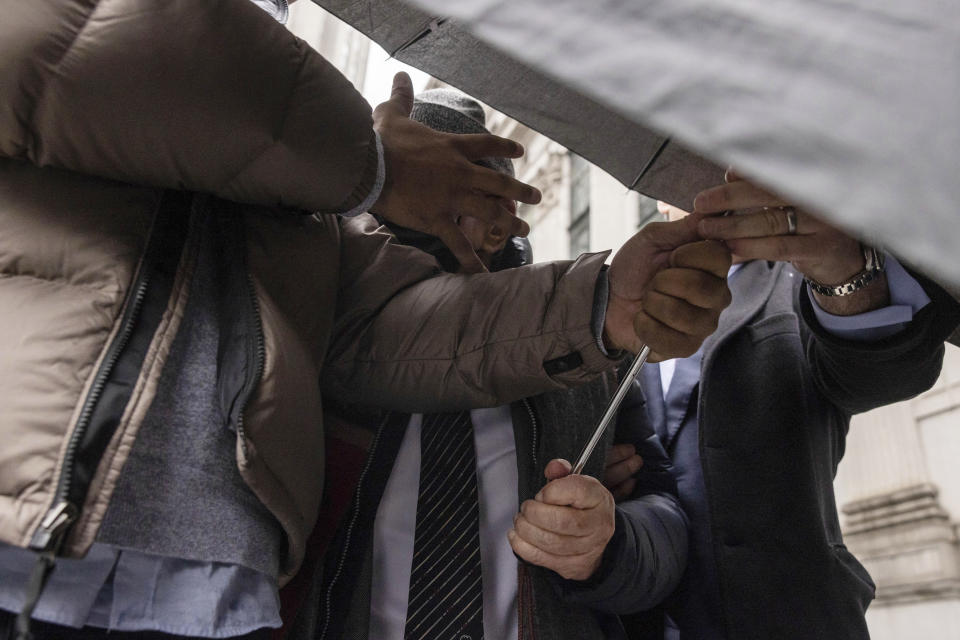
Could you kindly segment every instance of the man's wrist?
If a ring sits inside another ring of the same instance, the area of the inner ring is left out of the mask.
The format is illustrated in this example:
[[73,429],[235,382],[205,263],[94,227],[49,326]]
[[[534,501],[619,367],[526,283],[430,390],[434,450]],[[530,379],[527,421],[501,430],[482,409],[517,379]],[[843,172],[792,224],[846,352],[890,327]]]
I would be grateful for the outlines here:
[[360,203],[348,211],[341,213],[345,217],[352,217],[371,210],[375,208],[384,192],[387,178],[385,159],[385,152],[380,135],[377,131],[374,131],[374,147],[376,154],[376,172],[373,184],[370,191]]
[[[884,272],[885,264],[885,255],[872,246],[859,243],[860,259],[829,273],[835,275],[819,276],[809,273],[804,274],[807,283],[822,309],[834,315],[856,315],[889,305],[890,301],[889,290]],[[837,276],[836,274],[852,271],[848,276]]]
[[889,289],[885,272],[875,274],[873,280],[858,290],[846,296],[829,296],[823,295],[812,288],[813,295],[820,308],[833,315],[842,316],[856,315],[869,312],[889,305],[890,301]]

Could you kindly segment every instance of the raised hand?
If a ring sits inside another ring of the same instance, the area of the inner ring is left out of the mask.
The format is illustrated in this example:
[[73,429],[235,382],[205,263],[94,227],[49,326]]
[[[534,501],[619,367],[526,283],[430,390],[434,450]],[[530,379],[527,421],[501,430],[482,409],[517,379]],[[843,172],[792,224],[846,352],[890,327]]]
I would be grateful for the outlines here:
[[471,216],[495,225],[510,235],[526,236],[529,226],[517,217],[515,201],[536,205],[542,197],[539,191],[502,173],[474,164],[475,160],[487,157],[517,158],[523,155],[523,148],[518,143],[490,134],[453,134],[438,132],[409,118],[414,98],[411,80],[406,73],[398,73],[394,78],[391,98],[377,107],[373,112],[374,128],[379,132],[384,149],[386,175],[383,191],[371,211],[399,225],[434,235],[444,242],[468,272],[482,272],[485,268],[456,222],[461,215]]
[[514,520],[514,528],[508,532],[508,539],[515,553],[530,563],[550,569],[567,579],[586,580],[598,569],[604,551],[615,530],[615,508],[613,496],[598,480],[590,476],[570,475],[571,465],[567,460],[552,460],[545,469],[545,475],[550,482],[533,499],[524,502]]
[[[727,172],[727,183],[701,192],[694,201],[695,213],[704,214],[727,210],[735,211],[736,215],[719,217],[711,216],[698,219],[698,229],[703,237],[723,241],[738,258],[790,262],[799,273],[824,285],[836,285],[846,282],[865,268],[865,258],[859,241],[811,214],[791,205],[783,199],[744,179],[732,171]],[[842,298],[818,297],[818,301],[825,310],[841,315],[859,313],[888,304],[888,290],[882,273],[877,281],[854,295]]]

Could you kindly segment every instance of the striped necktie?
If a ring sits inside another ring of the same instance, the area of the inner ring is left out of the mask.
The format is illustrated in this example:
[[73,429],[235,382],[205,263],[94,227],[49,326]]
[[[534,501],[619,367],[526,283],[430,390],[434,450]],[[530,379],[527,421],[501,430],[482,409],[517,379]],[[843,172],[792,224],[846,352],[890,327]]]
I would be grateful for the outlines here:
[[479,529],[479,510],[476,459],[470,413],[465,411],[456,413],[428,414],[423,417],[421,433],[421,464],[414,548],[404,640],[479,640],[483,639],[482,590]]

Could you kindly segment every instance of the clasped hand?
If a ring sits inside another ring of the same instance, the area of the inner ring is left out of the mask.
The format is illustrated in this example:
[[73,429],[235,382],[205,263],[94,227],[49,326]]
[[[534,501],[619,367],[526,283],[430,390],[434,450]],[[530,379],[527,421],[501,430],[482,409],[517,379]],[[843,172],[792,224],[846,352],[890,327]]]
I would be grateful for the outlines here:
[[[709,216],[700,219],[698,227],[702,236],[724,242],[734,254],[743,259],[758,259],[791,262],[797,271],[810,278],[829,285],[843,282],[863,269],[864,260],[859,241],[805,211],[790,206],[789,202],[744,179],[733,171],[727,170],[727,183],[701,192],[694,201],[695,213],[712,214],[727,210],[737,211],[739,215],[721,217]],[[795,225],[791,230],[787,207],[793,210]]]
[[585,580],[592,576],[600,565],[603,553],[615,530],[615,508],[613,495],[594,477],[582,475],[570,475],[571,465],[565,460],[553,460],[546,466],[545,475],[549,481],[532,500],[525,500],[514,520],[514,528],[508,532],[508,539],[515,553],[521,558],[533,564],[550,569],[567,579]]
[[[848,281],[865,268],[865,258],[859,241],[808,212],[792,206],[780,197],[744,179],[731,169],[727,171],[726,184],[700,192],[694,201],[695,215],[711,214],[727,210],[737,211],[738,215],[720,217],[707,215],[699,219],[698,228],[701,235],[724,243],[739,260],[755,259],[790,262],[799,273],[824,285],[834,286]],[[822,309],[835,315],[854,315],[889,305],[889,290],[883,273],[869,285],[850,296],[828,297],[815,294],[815,298]]]
[[651,362],[678,357],[686,357],[696,352],[703,340],[716,330],[721,312],[730,304],[731,296],[726,280],[731,263],[731,253],[721,242],[702,240],[698,230],[698,223],[702,216],[691,216],[682,220],[648,224],[630,239],[616,254],[608,271],[610,292],[604,329],[606,346],[636,352],[644,345],[651,346]]

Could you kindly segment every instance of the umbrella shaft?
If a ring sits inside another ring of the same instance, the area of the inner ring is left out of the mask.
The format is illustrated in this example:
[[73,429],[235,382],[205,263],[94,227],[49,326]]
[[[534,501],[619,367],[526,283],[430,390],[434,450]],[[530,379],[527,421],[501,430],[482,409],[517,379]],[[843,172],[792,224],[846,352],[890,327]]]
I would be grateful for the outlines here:
[[598,443],[616,414],[622,401],[637,375],[647,360],[651,349],[645,345],[635,358],[608,404],[603,416],[597,425],[591,438],[585,446],[572,470],[572,474],[580,474]]

